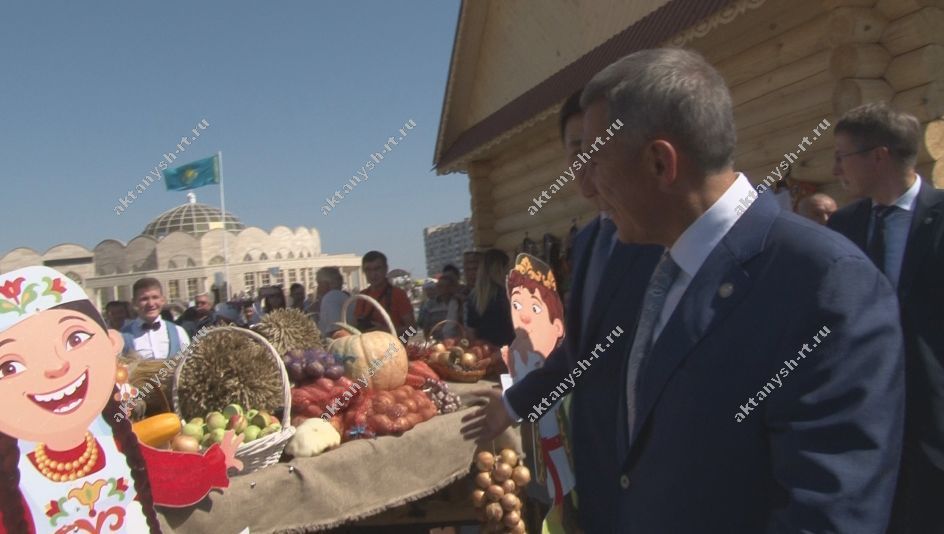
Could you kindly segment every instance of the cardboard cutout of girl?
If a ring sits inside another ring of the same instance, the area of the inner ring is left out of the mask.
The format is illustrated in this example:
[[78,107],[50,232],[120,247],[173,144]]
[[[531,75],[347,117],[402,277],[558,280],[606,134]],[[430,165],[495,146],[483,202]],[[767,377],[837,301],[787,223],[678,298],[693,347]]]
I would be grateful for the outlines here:
[[[542,366],[549,355],[561,342],[564,336],[563,307],[557,290],[555,278],[549,266],[530,254],[518,254],[514,269],[509,273],[506,283],[516,337],[510,346],[505,348],[502,353],[514,384],[519,382],[530,372]],[[569,396],[564,402],[558,403],[535,422],[542,452],[535,462],[540,471],[538,477],[546,480],[549,493],[553,500],[552,508],[544,523],[544,532],[565,532],[564,522],[567,517],[575,481],[566,438],[562,429],[568,428],[565,415],[569,407]],[[555,401],[562,396],[555,390],[552,394]]]
[[159,450],[139,443],[119,406],[120,392],[116,387],[117,357],[124,345],[120,332],[107,329],[101,316],[78,284],[49,267],[33,266],[0,275],[0,534],[101,532],[160,533],[160,528],[153,505],[189,506],[203,499],[211,489],[228,487],[227,467],[243,468],[234,453],[242,438],[229,433],[220,445],[215,445],[202,454]]

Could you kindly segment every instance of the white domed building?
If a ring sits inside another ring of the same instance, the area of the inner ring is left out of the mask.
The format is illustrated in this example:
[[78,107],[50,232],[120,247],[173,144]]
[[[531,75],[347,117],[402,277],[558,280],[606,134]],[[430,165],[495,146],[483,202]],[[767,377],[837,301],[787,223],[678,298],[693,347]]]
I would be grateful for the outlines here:
[[[315,274],[320,267],[333,266],[341,268],[347,288],[355,290],[367,286],[360,268],[361,258],[354,254],[322,254],[320,233],[314,228],[278,226],[267,232],[259,228],[245,226],[238,218],[215,207],[199,203],[191,196],[190,202],[165,211],[146,226],[144,231],[126,244],[114,239],[106,239],[90,250],[80,245],[66,243],[57,245],[42,253],[23,247],[12,250],[0,258],[0,273],[31,265],[47,265],[61,271],[81,285],[99,307],[112,300],[132,300],[131,286],[141,277],[154,277],[161,281],[168,301],[191,300],[198,294],[208,291],[222,301],[235,294],[254,297],[259,287],[282,283],[287,291],[292,283],[301,282],[310,294],[316,289]],[[230,291],[225,291],[221,283],[224,278],[224,235],[228,254],[228,272]]]

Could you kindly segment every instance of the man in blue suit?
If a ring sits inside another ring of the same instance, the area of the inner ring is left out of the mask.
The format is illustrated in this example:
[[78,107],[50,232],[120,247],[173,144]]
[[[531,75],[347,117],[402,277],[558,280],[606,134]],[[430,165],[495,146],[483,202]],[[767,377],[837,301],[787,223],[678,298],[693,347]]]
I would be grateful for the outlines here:
[[661,244],[669,248],[650,279],[631,348],[624,357],[617,426],[618,482],[608,488],[617,498],[610,531],[633,533],[883,533],[888,522],[901,446],[904,390],[902,338],[895,295],[887,280],[851,241],[781,209],[765,190],[756,191],[745,176],[732,170],[736,135],[730,94],[720,74],[696,53],[675,48],[639,51],[612,64],[594,77],[582,93],[585,131],[593,131],[617,117],[626,117],[623,130],[594,154],[588,173],[618,228],[620,241]]
[[[648,279],[662,252],[662,247],[621,244],[615,237],[615,224],[602,212],[577,233],[573,251],[573,279],[566,306],[566,334],[563,342],[548,358],[543,366],[509,389],[502,398],[498,392],[490,392],[491,402],[487,408],[466,418],[472,422],[465,430],[470,438],[479,439],[486,431],[490,437],[498,434],[515,420],[539,417],[553,404],[548,398],[552,392],[564,389],[572,395],[570,435],[572,446],[580,528],[587,532],[604,531],[616,501],[610,489],[617,479],[615,419],[617,407],[615,403],[621,383],[618,374],[622,356],[629,347],[630,336]],[[581,161],[591,159],[587,153],[581,154],[582,115],[578,92],[565,102],[560,114],[560,128],[568,165],[574,163],[580,194],[599,206],[599,200],[593,185],[582,176]],[[618,326],[623,334],[612,334]],[[598,344],[606,349],[593,351]]]
[[944,508],[940,505],[944,491],[944,307],[944,284],[939,280],[944,269],[944,192],[924,182],[914,169],[922,128],[916,117],[895,110],[883,103],[871,103],[849,110],[835,127],[836,145],[834,173],[851,194],[864,198],[843,208],[829,220],[829,225],[850,239],[866,252],[886,275],[898,292],[905,345],[907,391],[904,446],[901,471],[890,532],[894,534],[944,533]]

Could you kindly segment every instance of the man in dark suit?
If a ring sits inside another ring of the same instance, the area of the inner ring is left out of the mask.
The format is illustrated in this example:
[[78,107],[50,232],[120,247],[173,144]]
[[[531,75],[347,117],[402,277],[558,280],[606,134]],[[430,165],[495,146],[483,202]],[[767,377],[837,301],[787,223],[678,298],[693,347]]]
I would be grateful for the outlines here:
[[904,394],[903,344],[893,288],[867,257],[848,240],[780,208],[765,189],[759,192],[732,166],[736,135],[730,94],[720,74],[696,53],[677,49],[657,49],[632,53],[603,70],[590,81],[581,98],[586,133],[623,116],[626,126],[595,153],[587,173],[616,224],[620,241],[661,244],[669,248],[650,279],[630,349],[625,354],[616,426],[619,473],[606,489],[617,498],[609,531],[632,533],[820,533],[881,534],[887,528],[901,447]]
[[944,494],[944,306],[944,286],[940,278],[944,272],[944,193],[923,182],[914,170],[921,130],[919,121],[913,116],[893,110],[885,104],[867,104],[849,111],[835,127],[836,149],[834,173],[852,195],[864,198],[847,206],[833,215],[828,224],[861,247],[887,276],[898,293],[905,344],[906,366],[906,407],[904,445],[899,483],[889,533],[944,533],[944,509],[940,500]]
[[[615,224],[602,212],[577,233],[574,245],[573,281],[566,306],[566,333],[563,343],[547,358],[545,365],[508,390],[502,398],[498,392],[490,392],[491,402],[484,410],[467,417],[471,422],[465,431],[468,437],[479,440],[486,433],[492,438],[518,419],[532,420],[544,414],[553,403],[547,398],[564,383],[572,396],[570,432],[579,505],[578,510],[580,528],[588,532],[604,531],[615,501],[612,491],[600,491],[615,483],[618,466],[616,462],[616,436],[611,423],[616,416],[616,405],[613,401],[618,395],[620,384],[618,376],[622,353],[626,351],[646,283],[662,251],[662,247],[621,244],[615,237]],[[561,110],[560,127],[568,165],[573,164],[581,194],[590,201],[600,205],[593,184],[582,177],[581,150],[582,115],[578,93],[568,99]],[[612,335],[618,326],[624,334]],[[593,352],[598,344],[607,348]]]

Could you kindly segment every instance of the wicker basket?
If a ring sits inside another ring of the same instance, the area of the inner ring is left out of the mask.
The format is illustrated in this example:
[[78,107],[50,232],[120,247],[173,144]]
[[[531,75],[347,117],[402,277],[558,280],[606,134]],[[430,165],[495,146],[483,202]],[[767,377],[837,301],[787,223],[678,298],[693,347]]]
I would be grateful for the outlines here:
[[[272,465],[278,462],[287,443],[295,433],[295,428],[291,426],[291,397],[290,384],[284,364],[274,347],[262,336],[251,330],[230,326],[219,326],[207,331],[207,336],[217,331],[226,330],[247,336],[265,346],[272,360],[276,363],[283,386],[283,400],[282,429],[277,432],[242,445],[236,451],[236,458],[243,462],[244,468],[237,475],[244,475]],[[182,415],[179,409],[179,382],[181,371],[190,357],[183,359],[176,368],[174,375],[173,397],[175,409],[178,416]]]
[[[459,382],[472,383],[477,382],[486,376],[487,368],[462,369],[451,365],[446,365],[432,359],[426,363],[444,380]],[[462,339],[467,339],[465,328],[461,323],[448,319],[436,323],[430,330],[428,334],[428,339],[433,339],[432,335],[434,331],[448,323],[454,323],[459,326]]]

